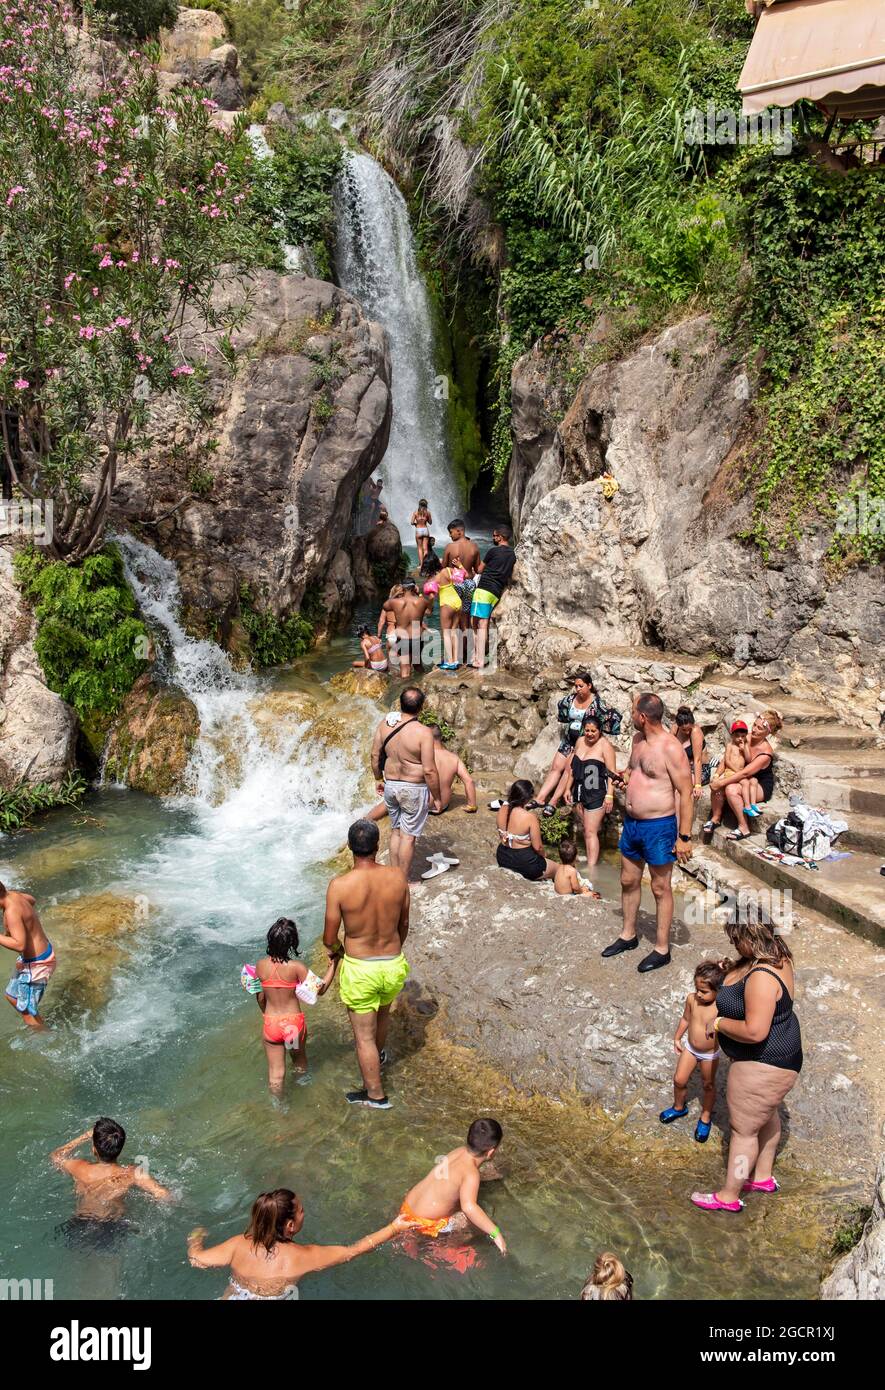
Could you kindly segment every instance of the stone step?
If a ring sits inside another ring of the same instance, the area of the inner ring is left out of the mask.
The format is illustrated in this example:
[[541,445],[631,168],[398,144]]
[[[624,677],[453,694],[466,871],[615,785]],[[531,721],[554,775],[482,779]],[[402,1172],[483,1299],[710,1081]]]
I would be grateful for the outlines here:
[[[859,813],[848,808],[835,808],[831,802],[811,802],[825,810],[833,811],[836,817],[848,821],[848,829],[839,837],[835,849],[842,850],[862,851],[879,858],[880,863],[885,863],[885,816]],[[790,806],[786,798],[776,796],[762,808],[762,815],[755,822],[759,836],[764,839],[768,828],[789,813]],[[699,837],[707,812],[705,808],[698,813],[694,826],[695,834]],[[730,813],[726,812],[725,822],[730,828],[733,823]],[[831,789],[834,784],[827,783],[827,788]]]
[[822,913],[836,923],[880,946],[885,946],[885,878],[879,872],[881,861],[880,856],[853,850],[850,858],[821,864],[816,870],[790,866],[762,859],[747,846],[754,844],[761,846],[763,840],[755,834],[752,841],[730,842],[725,831],[717,831],[713,839],[714,847],[744,869],[781,892],[790,891],[795,902]]
[[820,749],[809,751],[780,748],[779,753],[795,767],[804,784],[806,780],[854,780],[877,779],[885,782],[885,748],[865,748],[834,750],[830,753]]
[[731,677],[718,678],[713,676],[700,683],[700,690],[732,697],[737,706],[743,701],[759,704],[760,709],[769,704],[780,713],[786,725],[821,724],[826,716],[826,711],[819,703],[784,694],[779,688],[759,682]]
[[844,750],[871,749],[876,748],[876,732],[871,729],[854,728],[839,724],[823,724],[813,723],[793,725],[791,721],[785,725],[779,739],[779,749],[786,755],[790,749],[797,749],[803,752],[820,752],[826,755]]

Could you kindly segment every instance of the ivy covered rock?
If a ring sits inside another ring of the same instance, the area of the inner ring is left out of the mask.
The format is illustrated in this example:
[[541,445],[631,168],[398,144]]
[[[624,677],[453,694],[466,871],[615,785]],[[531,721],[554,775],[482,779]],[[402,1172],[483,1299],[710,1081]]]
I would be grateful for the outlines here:
[[159,686],[147,672],[138,680],[124,703],[108,739],[105,771],[108,779],[152,795],[163,796],[175,795],[186,789],[186,776],[191,752],[199,734],[200,723],[196,708],[178,688]]

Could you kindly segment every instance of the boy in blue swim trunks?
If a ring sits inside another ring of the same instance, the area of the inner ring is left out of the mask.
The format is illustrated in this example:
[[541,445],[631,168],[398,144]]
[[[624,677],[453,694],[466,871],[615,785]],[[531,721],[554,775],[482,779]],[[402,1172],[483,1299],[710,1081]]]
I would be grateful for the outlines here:
[[35,900],[31,895],[10,890],[0,883],[0,908],[4,921],[4,931],[0,936],[0,944],[18,953],[15,968],[5,992],[7,1000],[19,1014],[25,1024],[34,1029],[42,1029],[46,1026],[39,1013],[39,1007],[47,985],[57,965],[54,950],[45,933],[35,906]]
[[670,934],[673,913],[672,866],[677,859],[681,864],[691,857],[693,805],[691,767],[680,742],[663,727],[664,706],[657,694],[640,694],[633,706],[634,737],[627,776],[627,804],[620,844],[623,926],[621,935],[601,952],[604,958],[612,957],[638,946],[636,927],[644,866],[648,864],[656,907],[656,946],[636,967],[642,974],[670,963]]

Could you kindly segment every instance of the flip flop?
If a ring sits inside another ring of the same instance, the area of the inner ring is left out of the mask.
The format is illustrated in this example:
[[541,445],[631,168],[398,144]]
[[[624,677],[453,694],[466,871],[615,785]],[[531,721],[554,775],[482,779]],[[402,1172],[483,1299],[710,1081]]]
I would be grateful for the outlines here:
[[779,1190],[779,1185],[773,1177],[769,1179],[761,1182],[751,1181],[745,1182],[742,1187],[742,1191],[747,1192],[759,1192],[767,1194],[773,1194]]
[[673,1107],[669,1107],[660,1113],[659,1118],[660,1122],[664,1124],[668,1124],[679,1118],[685,1117],[689,1113],[688,1106],[681,1109]]
[[726,839],[731,842],[739,842],[751,837],[750,832],[733,831],[727,835]]
[[712,833],[717,829],[721,827],[721,821],[718,822],[711,819],[707,820],[703,826],[703,833]]
[[428,880],[440,875],[448,871],[449,867],[447,863],[436,862],[432,864],[431,868],[420,875],[423,880]]
[[464,806],[464,812],[467,814],[477,813],[478,807],[476,806]]
[[691,1200],[694,1205],[705,1211],[725,1211],[737,1213],[743,1210],[744,1203],[739,1199],[733,1203],[726,1203],[721,1201],[714,1192],[708,1193],[695,1192],[691,1196]]
[[506,801],[500,799],[496,799],[488,802],[488,808],[493,811],[498,811],[502,806],[506,804]]
[[705,1122],[699,1119],[694,1132],[694,1137],[697,1142],[702,1143],[706,1143],[710,1134],[712,1126],[711,1122]]
[[548,818],[552,817],[556,814],[557,808],[553,805],[548,803],[544,805],[541,813],[543,817]]

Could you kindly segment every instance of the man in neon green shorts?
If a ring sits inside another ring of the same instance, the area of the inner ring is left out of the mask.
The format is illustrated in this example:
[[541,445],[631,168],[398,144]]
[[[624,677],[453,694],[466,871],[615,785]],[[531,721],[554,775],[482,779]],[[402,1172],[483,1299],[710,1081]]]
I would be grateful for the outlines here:
[[381,1067],[386,1059],[384,1050],[391,1004],[403,988],[410,970],[401,950],[408,934],[410,898],[407,880],[401,869],[377,864],[379,833],[376,822],[358,819],[350,828],[347,841],[354,858],[354,868],[333,878],[327,891],[324,936],[324,944],[331,957],[342,952],[339,934],[344,927],[344,957],[338,974],[340,997],[348,1009],[364,1088],[346,1093],[347,1102],[375,1109],[392,1108],[381,1081]]

